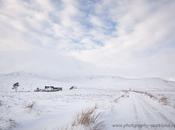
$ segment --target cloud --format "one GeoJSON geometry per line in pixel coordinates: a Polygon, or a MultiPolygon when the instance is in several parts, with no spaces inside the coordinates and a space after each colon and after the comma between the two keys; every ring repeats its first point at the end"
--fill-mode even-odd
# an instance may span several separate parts
{"type": "MultiPolygon", "coordinates": [[[[92,66],[102,69],[96,73],[113,74],[135,77],[146,76],[155,76],[167,78],[171,77],[175,77],[173,64],[174,66],[175,64],[172,59],[175,59],[175,48],[174,44],[175,38],[175,14],[173,13],[175,8],[175,2],[167,0],[152,1],[150,0],[107,0],[86,0],[88,1],[80,0],[75,1],[73,0],[16,0],[12,1],[8,0],[1,0],[0,13],[0,47],[1,57],[10,57],[19,51],[21,55],[25,54],[27,51],[32,57],[32,52],[36,53],[37,50],[42,50],[39,55],[43,56],[48,55],[46,59],[50,60],[49,55],[52,57],[58,52],[67,59],[66,57],[70,57],[76,62],[71,62],[70,66],[74,66],[77,63],[83,63],[84,70],[86,70],[86,64],[92,66]],[[53,51],[55,53],[49,53],[53,51]]],[[[6,58],[10,60],[6,60],[0,61],[1,71],[3,68],[3,72],[10,71],[5,66],[11,63],[10,58],[6,58]]],[[[16,70],[25,69],[25,67],[15,66],[11,71],[16,70]]],[[[24,62],[24,58],[20,58],[17,64],[24,62]]],[[[58,56],[57,60],[66,64],[58,56]]],[[[55,67],[49,72],[54,72],[55,67]]],[[[27,61],[31,63],[35,60],[27,61]]],[[[42,61],[40,57],[36,58],[42,61]]],[[[60,64],[58,63],[52,62],[55,64],[60,64]]],[[[15,57],[20,57],[19,55],[15,57]]]]}
{"type": "MultiPolygon", "coordinates": [[[[104,1],[104,3],[97,8],[97,12],[104,14],[103,10],[107,11],[108,17],[111,17],[111,21],[115,21],[117,25],[114,33],[111,37],[107,37],[102,41],[107,44],[102,47],[95,50],[83,50],[79,53],[73,53],[77,57],[86,61],[92,62],[95,64],[100,63],[99,65],[105,70],[107,69],[111,71],[104,72],[114,72],[119,75],[136,76],[152,76],[169,77],[173,76],[174,71],[172,59],[174,58],[174,47],[173,43],[174,39],[174,23],[175,21],[173,12],[174,10],[175,3],[166,1],[160,1],[155,3],[151,3],[147,1],[143,1],[121,2],[114,4],[114,1],[104,1]],[[162,70],[165,67],[166,65],[166,69],[162,70]],[[113,7],[115,4],[115,8],[113,7]]],[[[104,25],[98,22],[99,19],[95,19],[94,24],[99,26],[104,25]]],[[[97,36],[99,35],[98,32],[96,32],[97,36]]]]}
{"type": "MultiPolygon", "coordinates": [[[[41,49],[37,50],[21,51],[2,51],[0,53],[1,65],[0,63],[1,73],[21,72],[33,73],[50,77],[54,78],[63,77],[86,75],[95,74],[93,71],[94,67],[91,64],[85,63],[74,58],[75,57],[68,56],[59,52],[52,50],[48,50],[48,51],[41,49]]],[[[98,70],[97,67],[96,70],[98,70]]]]}

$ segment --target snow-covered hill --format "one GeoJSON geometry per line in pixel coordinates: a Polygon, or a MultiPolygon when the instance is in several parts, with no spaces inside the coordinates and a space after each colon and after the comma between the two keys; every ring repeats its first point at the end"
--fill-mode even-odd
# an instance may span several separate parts
{"type": "Polygon", "coordinates": [[[80,88],[89,88],[108,89],[116,89],[120,90],[127,89],[134,89],[161,90],[174,90],[175,86],[175,82],[171,81],[164,80],[159,78],[151,78],[133,79],[129,79],[116,76],[102,76],[96,75],[90,76],[86,76],[66,77],[63,78],[59,77],[52,78],[45,76],[41,76],[36,74],[20,72],[15,72],[17,73],[11,73],[3,75],[0,75],[0,90],[3,91],[10,91],[12,87],[12,86],[15,82],[19,82],[20,84],[19,90],[30,91],[31,91],[37,88],[37,87],[42,88],[46,85],[50,85],[60,87],[62,87],[66,89],[72,85],[76,86],[80,88]]]}
{"type": "Polygon", "coordinates": [[[85,88],[89,88],[112,89],[119,89],[117,90],[126,89],[138,89],[159,90],[169,90],[173,89],[174,91],[175,86],[175,82],[171,81],[164,80],[159,78],[149,78],[135,79],[131,79],[115,76],[101,76],[95,75],[97,76],[90,76],[80,77],[76,77],[63,79],[64,82],[69,82],[69,83],[77,85],[85,88]]]}
{"type": "Polygon", "coordinates": [[[114,76],[100,76],[96,75],[90,76],[60,78],[62,77],[50,78],[44,76],[40,76],[35,74],[23,73],[13,73],[4,75],[0,75],[0,130],[133,130],[137,129],[148,130],[153,130],[157,129],[162,130],[174,130],[175,126],[175,82],[163,80],[158,78],[130,79],[114,76]],[[44,88],[45,85],[50,85],[59,87],[63,87],[63,91],[55,92],[34,92],[33,90],[37,88],[44,88]],[[14,82],[19,82],[20,86],[17,92],[11,89],[14,82]],[[77,87],[77,89],[69,90],[72,85],[77,87]]]}
{"type": "Polygon", "coordinates": [[[11,73],[2,75],[1,73],[0,78],[0,90],[3,91],[12,91],[12,87],[14,83],[19,82],[19,91],[32,91],[38,87],[39,88],[44,88],[45,85],[50,85],[59,87],[62,86],[67,87],[68,84],[63,83],[51,78],[43,76],[40,76],[32,73],[18,72],[14,72],[16,73],[11,73]]]}

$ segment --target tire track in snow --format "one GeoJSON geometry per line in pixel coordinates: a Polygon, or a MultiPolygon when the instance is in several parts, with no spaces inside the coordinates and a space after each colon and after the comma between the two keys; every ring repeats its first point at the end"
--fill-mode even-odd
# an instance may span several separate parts
{"type": "MultiPolygon", "coordinates": [[[[139,118],[138,113],[139,113],[137,101],[135,97],[136,96],[131,96],[130,94],[130,98],[134,99],[132,100],[133,102],[133,111],[135,114],[136,125],[137,124],[139,124],[139,118]]],[[[135,128],[135,129],[140,130],[139,128],[135,128]]]]}
{"type": "MultiPolygon", "coordinates": [[[[137,97],[138,104],[142,107],[143,112],[146,118],[151,119],[155,119],[156,121],[157,117],[155,118],[153,113],[151,112],[150,111],[149,106],[148,108],[142,100],[140,100],[140,97],[137,97]]],[[[138,95],[137,94],[137,96],[138,96],[138,95]]]]}
{"type": "MultiPolygon", "coordinates": [[[[138,113],[136,101],[135,97],[132,96],[133,100],[133,109],[135,114],[135,118],[138,123],[138,113]]],[[[131,97],[131,96],[130,95],[130,97],[131,97]]]]}
{"type": "MultiPolygon", "coordinates": [[[[160,108],[162,107],[161,104],[157,107],[154,106],[149,103],[147,102],[149,101],[144,101],[146,100],[142,97],[144,96],[138,95],[140,96],[136,95],[138,96],[138,100],[140,100],[144,105],[150,113],[152,113],[153,116],[154,114],[156,118],[161,119],[162,119],[168,123],[173,124],[174,124],[174,122],[168,118],[165,114],[161,112],[160,108]]],[[[151,100],[150,98],[150,102],[154,102],[151,100]]]]}
{"type": "MultiPolygon", "coordinates": [[[[148,123],[146,122],[145,121],[146,118],[146,121],[150,121],[150,119],[153,119],[152,113],[151,113],[146,109],[145,108],[143,104],[144,103],[141,103],[138,99],[138,97],[134,94],[136,93],[132,93],[132,97],[133,97],[136,109],[137,109],[137,113],[135,114],[139,113],[140,114],[136,116],[138,116],[138,123],[137,121],[138,125],[140,123],[148,123]]],[[[143,129],[141,130],[146,130],[150,128],[141,128],[143,129]]],[[[155,129],[151,128],[151,130],[158,130],[156,129],[155,129]]],[[[152,122],[147,122],[150,123],[152,122]]]]}

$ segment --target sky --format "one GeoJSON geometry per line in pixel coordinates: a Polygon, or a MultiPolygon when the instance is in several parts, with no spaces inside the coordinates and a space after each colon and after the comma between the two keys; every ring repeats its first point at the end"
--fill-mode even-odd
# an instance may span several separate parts
{"type": "Polygon", "coordinates": [[[175,0],[0,0],[0,73],[7,73],[20,71],[60,76],[88,75],[92,74],[115,75],[127,77],[159,77],[169,79],[175,79],[175,5],[175,0]]]}

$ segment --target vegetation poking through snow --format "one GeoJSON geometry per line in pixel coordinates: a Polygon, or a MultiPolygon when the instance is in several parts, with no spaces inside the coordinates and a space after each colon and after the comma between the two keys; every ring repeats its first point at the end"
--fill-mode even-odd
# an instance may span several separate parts
{"type": "Polygon", "coordinates": [[[165,105],[169,104],[168,103],[168,98],[164,96],[162,96],[159,100],[159,102],[163,103],[165,105]]]}
{"type": "Polygon", "coordinates": [[[35,102],[33,102],[29,103],[29,104],[24,107],[31,110],[32,108],[33,110],[33,108],[35,104],[35,102]]]}
{"type": "Polygon", "coordinates": [[[104,130],[105,125],[104,124],[103,120],[101,118],[102,113],[101,115],[101,113],[97,113],[95,112],[96,108],[97,107],[93,107],[93,108],[85,110],[86,111],[83,111],[76,116],[73,122],[70,126],[60,130],[104,130]]]}
{"type": "Polygon", "coordinates": [[[3,105],[1,99],[0,102],[0,106],[2,106],[3,105]]]}
{"type": "Polygon", "coordinates": [[[113,101],[117,103],[120,99],[125,97],[129,97],[130,96],[126,94],[128,93],[124,94],[123,94],[115,99],[115,100],[113,101]]]}
{"type": "Polygon", "coordinates": [[[10,119],[4,119],[3,117],[1,118],[0,119],[0,130],[10,130],[16,127],[17,125],[15,121],[16,120],[10,119]]]}
{"type": "Polygon", "coordinates": [[[16,124],[15,120],[11,119],[9,119],[10,124],[9,129],[11,129],[15,127],[16,127],[17,124],[16,124]]]}

